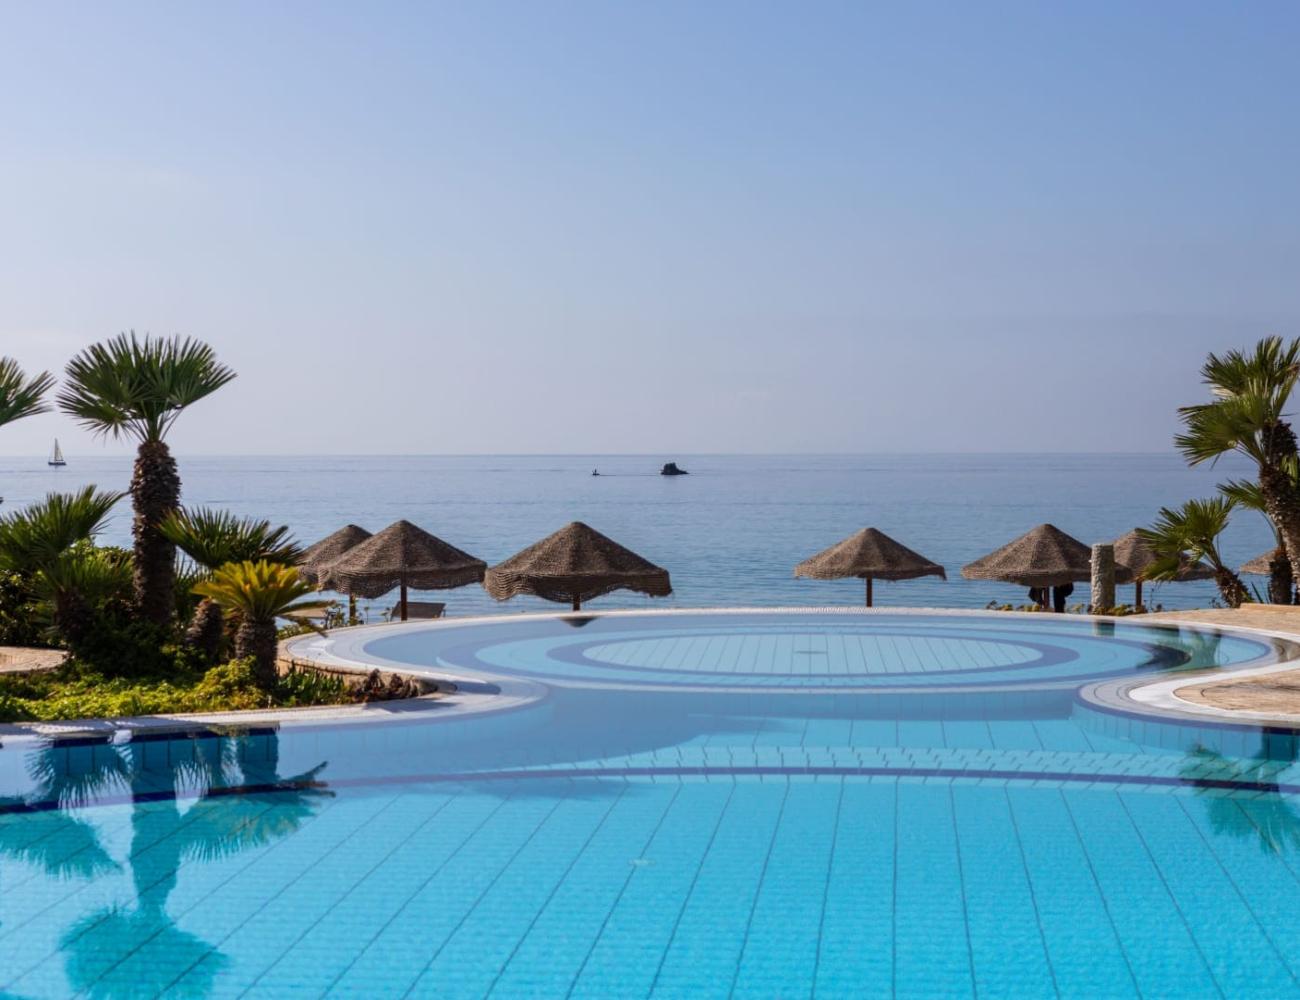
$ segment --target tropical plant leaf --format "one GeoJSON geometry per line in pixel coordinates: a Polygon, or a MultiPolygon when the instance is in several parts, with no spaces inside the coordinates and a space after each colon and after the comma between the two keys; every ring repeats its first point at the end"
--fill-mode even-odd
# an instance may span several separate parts
{"type": "Polygon", "coordinates": [[[59,407],[91,431],[116,438],[127,435],[142,441],[161,441],[180,412],[225,385],[236,376],[231,369],[219,363],[211,346],[190,338],[138,337],[133,331],[91,346],[78,354],[67,364],[65,384],[58,397],[59,407]]]}
{"type": "Polygon", "coordinates": [[[4,357],[0,359],[0,426],[22,418],[47,411],[50,407],[45,401],[45,395],[54,384],[54,378],[49,372],[42,372],[28,379],[15,359],[4,357]]]}
{"type": "Polygon", "coordinates": [[[74,493],[51,493],[42,501],[0,519],[0,566],[17,572],[30,573],[51,562],[78,542],[91,539],[101,530],[111,510],[121,500],[123,493],[99,491],[92,485],[74,493]]]}
{"type": "Polygon", "coordinates": [[[324,600],[298,601],[302,597],[314,591],[313,586],[302,579],[296,568],[263,560],[224,564],[216,568],[209,579],[194,586],[194,592],[215,601],[224,611],[240,615],[252,621],[267,622],[296,611],[321,609],[332,603],[324,600]]]}
{"type": "Polygon", "coordinates": [[[162,533],[200,567],[210,570],[227,563],[263,560],[293,566],[301,557],[302,551],[290,534],[287,526],[273,527],[270,521],[238,517],[228,512],[201,507],[173,512],[161,525],[162,533]]]}

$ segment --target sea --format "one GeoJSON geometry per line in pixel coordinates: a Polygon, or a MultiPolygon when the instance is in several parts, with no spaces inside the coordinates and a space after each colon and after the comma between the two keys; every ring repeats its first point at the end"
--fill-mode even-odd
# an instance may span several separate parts
{"type": "MultiPolygon", "coordinates": [[[[1017,585],[963,580],[961,567],[1042,522],[1050,522],[1086,543],[1109,540],[1153,520],[1161,506],[1213,494],[1216,482],[1251,474],[1249,464],[1235,457],[1194,469],[1174,454],[1053,454],[293,456],[222,457],[178,455],[185,505],[215,507],[288,525],[304,546],[350,522],[376,532],[399,518],[409,520],[492,565],[573,520],[582,520],[670,571],[674,594],[661,600],[619,592],[590,603],[598,608],[857,605],[863,602],[863,582],[794,579],[794,564],[863,527],[874,526],[947,568],[947,577],[875,584],[877,606],[980,608],[992,603],[1024,603],[1026,591],[1017,585]],[[664,478],[657,471],[666,460],[676,460],[690,475],[664,478]]],[[[68,455],[66,467],[50,468],[43,457],[0,458],[0,513],[13,511],[48,493],[94,484],[103,489],[126,490],[132,473],[129,455],[68,455]]],[[[1272,548],[1272,533],[1263,516],[1240,510],[1222,539],[1222,551],[1233,566],[1272,548]]],[[[446,602],[449,616],[555,609],[537,598],[519,598],[500,605],[476,585],[421,597],[446,602]]],[[[1171,609],[1209,606],[1218,593],[1209,581],[1148,586],[1146,603],[1171,609]]],[[[99,539],[106,544],[130,544],[130,501],[122,502],[99,539]]],[[[360,602],[371,620],[379,620],[395,597],[360,602]]],[[[1087,584],[1078,584],[1070,603],[1087,602],[1087,584]]],[[[1120,587],[1119,600],[1131,601],[1132,587],[1120,587]]],[[[1245,578],[1263,591],[1264,577],[1245,578]]]]}

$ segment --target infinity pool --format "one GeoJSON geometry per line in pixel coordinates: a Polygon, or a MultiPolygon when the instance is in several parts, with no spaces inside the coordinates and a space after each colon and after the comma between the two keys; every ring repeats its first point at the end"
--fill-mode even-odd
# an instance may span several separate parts
{"type": "Polygon", "coordinates": [[[533,694],[503,711],[323,727],[306,725],[162,738],[90,736],[52,743],[5,737],[0,756],[0,996],[827,996],[1300,996],[1300,777],[1294,736],[1285,732],[1148,722],[1106,712],[1076,694],[1096,681],[1214,665],[1245,668],[1296,655],[1288,644],[1265,637],[1038,616],[772,613],[609,615],[583,622],[533,617],[338,632],[336,653],[479,679],[482,699],[520,679],[533,694]]]}

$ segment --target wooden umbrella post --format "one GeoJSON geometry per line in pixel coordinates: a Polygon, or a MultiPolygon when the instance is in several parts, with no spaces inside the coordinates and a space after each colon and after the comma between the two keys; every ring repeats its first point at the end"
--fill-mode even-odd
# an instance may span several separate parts
{"type": "Polygon", "coordinates": [[[400,620],[404,622],[408,620],[407,585],[404,576],[400,586],[400,620]]]}
{"type": "Polygon", "coordinates": [[[1135,581],[1135,589],[1134,606],[1135,610],[1140,610],[1142,607],[1142,595],[1143,583],[1142,579],[1138,578],[1135,581]]]}
{"type": "Polygon", "coordinates": [[[873,578],[868,575],[865,579],[865,606],[869,608],[873,606],[873,578]]]}
{"type": "Polygon", "coordinates": [[[580,598],[575,597],[572,602],[572,611],[577,612],[581,610],[581,602],[580,598]]]}

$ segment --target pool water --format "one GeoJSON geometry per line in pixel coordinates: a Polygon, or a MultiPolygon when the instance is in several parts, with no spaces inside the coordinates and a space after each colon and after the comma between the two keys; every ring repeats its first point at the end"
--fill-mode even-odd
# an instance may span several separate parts
{"type": "Polygon", "coordinates": [[[965,616],[692,616],[599,619],[577,631],[555,618],[395,631],[372,638],[377,658],[492,662],[500,677],[526,672],[545,692],[515,710],[457,720],[7,744],[0,752],[0,996],[1300,996],[1300,770],[1290,733],[1148,723],[1104,713],[1074,695],[1084,683],[1130,671],[1252,664],[1292,651],[1259,637],[1140,628],[1094,636],[1090,622],[965,616]],[[965,633],[987,655],[959,683],[899,701],[870,686],[905,673],[908,684],[969,663],[956,652],[965,633]],[[774,697],[754,678],[780,679],[798,650],[824,644],[841,667],[774,697]],[[855,675],[866,691],[848,700],[824,676],[855,675]],[[704,653],[701,639],[755,655],[704,653]]]}

